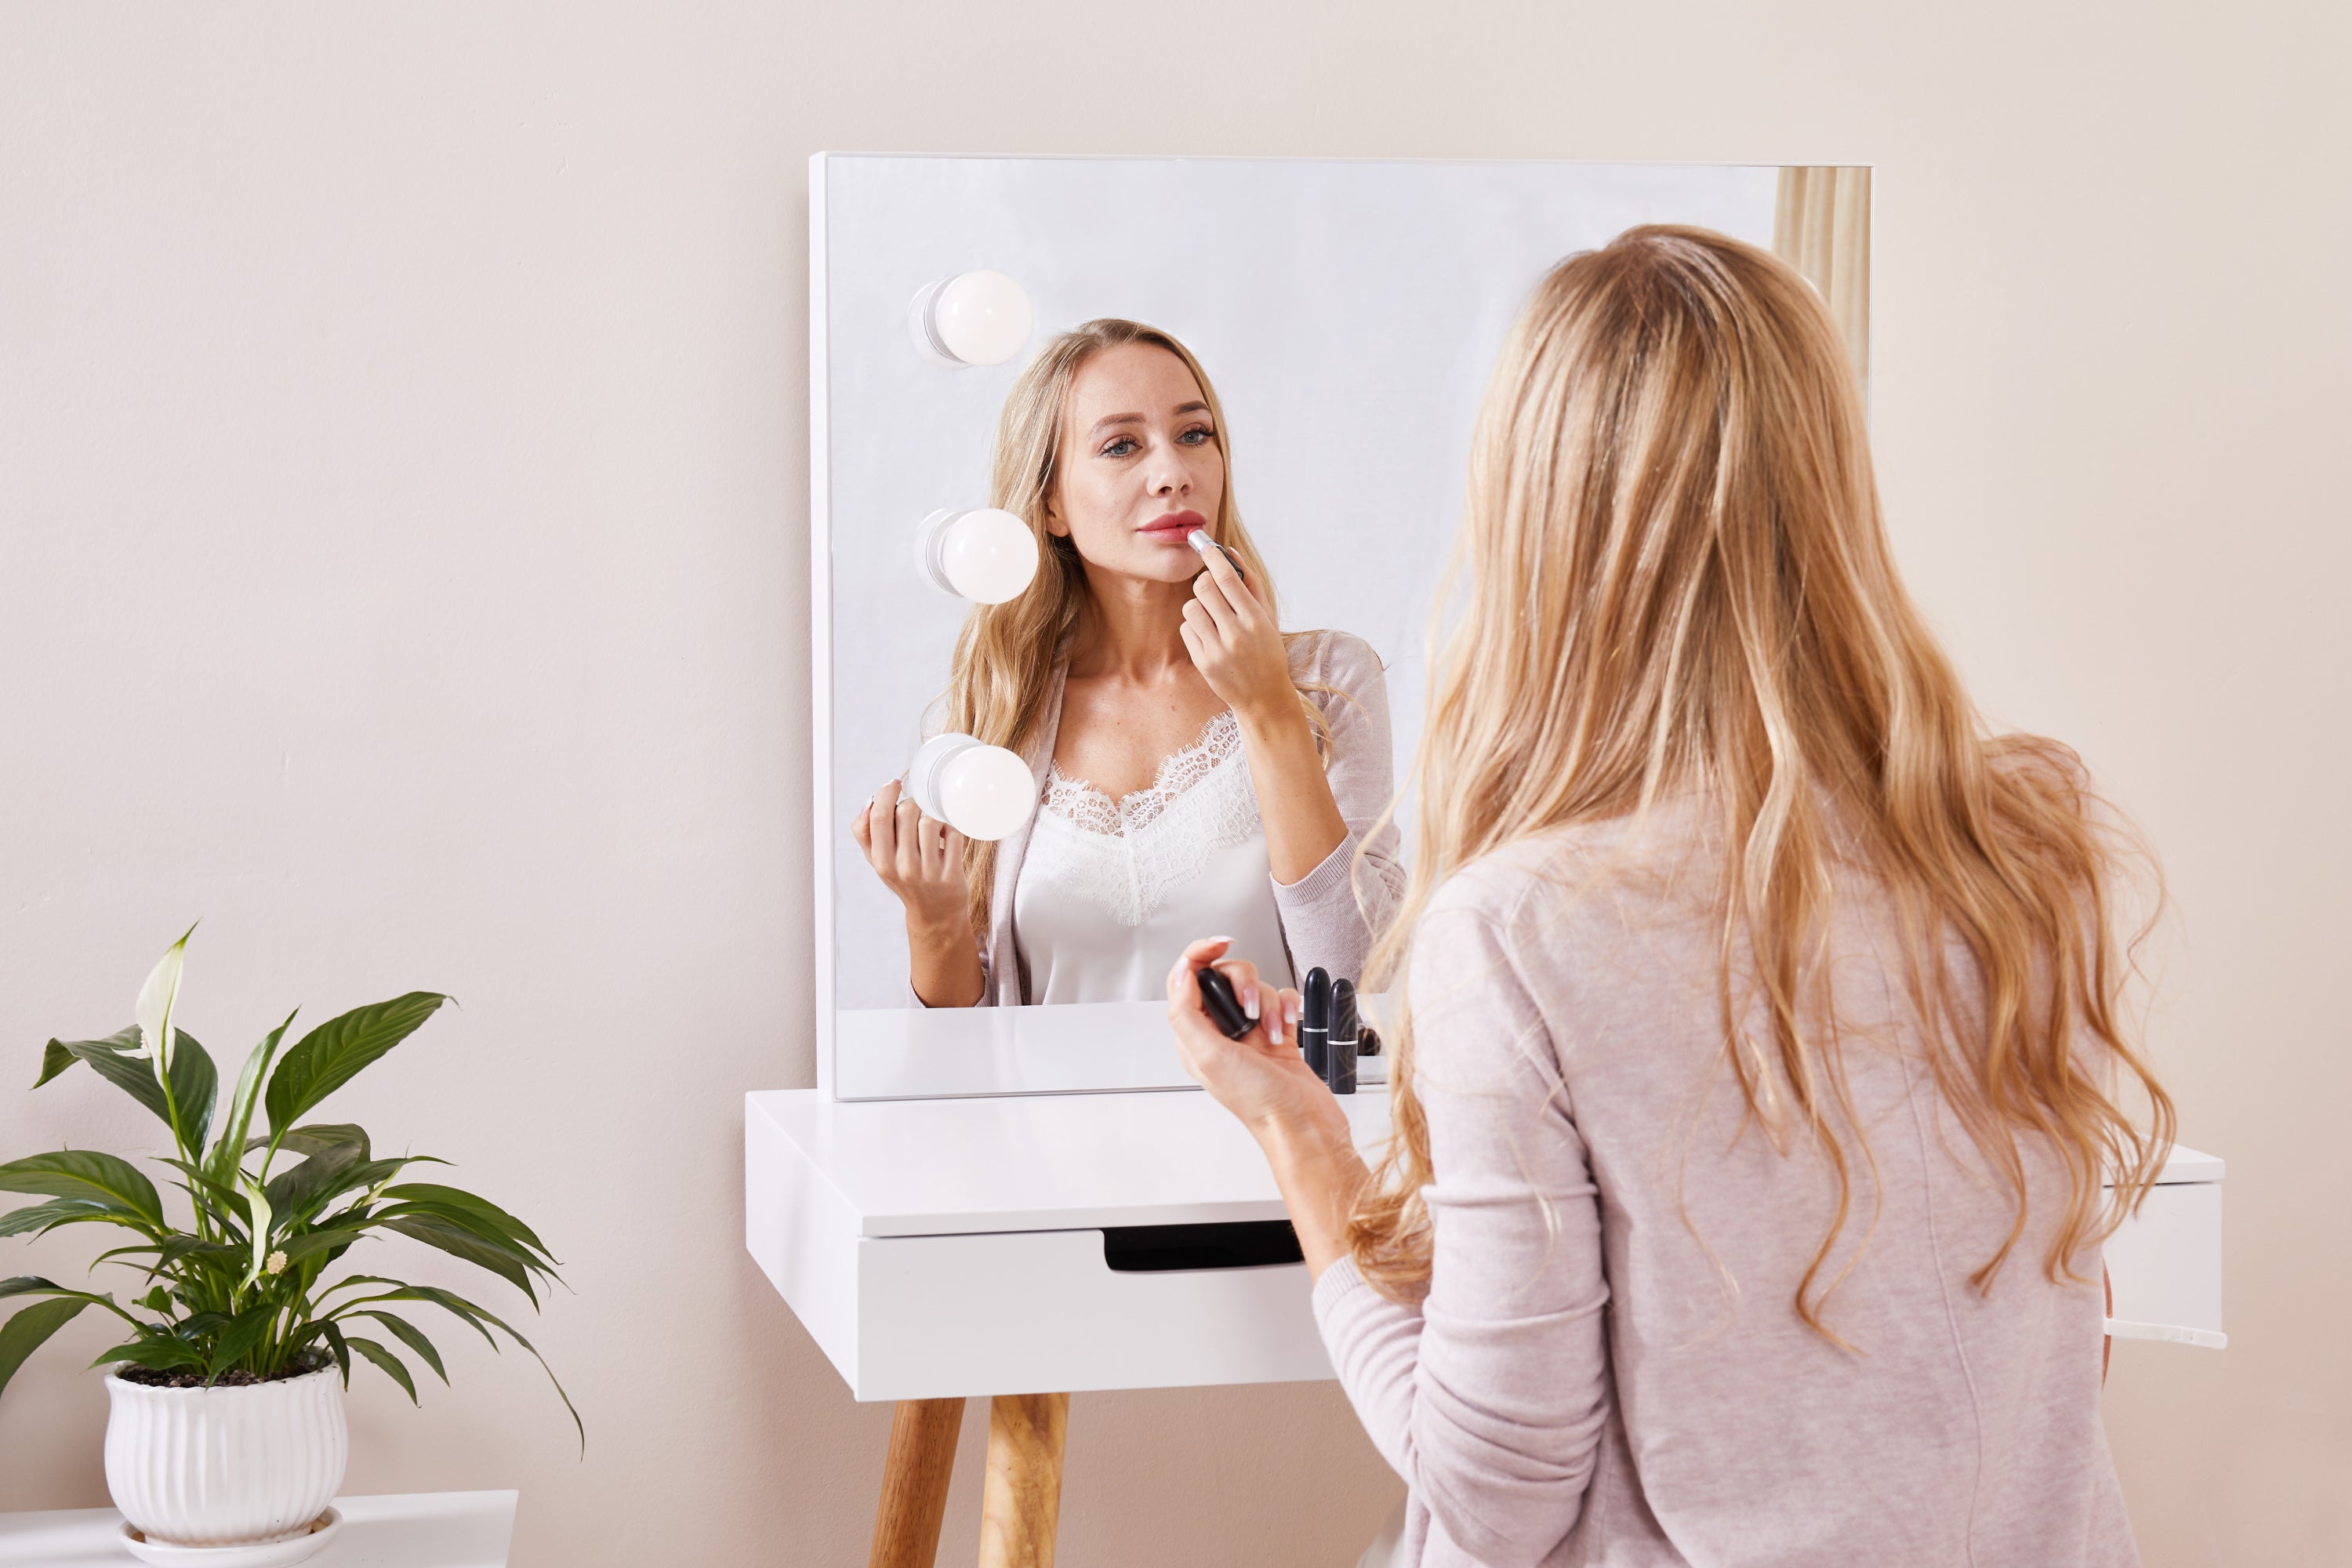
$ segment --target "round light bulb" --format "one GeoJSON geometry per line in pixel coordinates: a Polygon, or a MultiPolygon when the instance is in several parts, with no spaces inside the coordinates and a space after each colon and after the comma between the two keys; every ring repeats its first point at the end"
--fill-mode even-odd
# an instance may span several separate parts
{"type": "Polygon", "coordinates": [[[1028,821],[1036,802],[1037,784],[1027,763],[1011,750],[983,744],[970,735],[951,732],[931,738],[918,751],[907,774],[906,788],[924,815],[947,823],[971,839],[991,841],[1004,837],[1028,821]]]}
{"type": "Polygon", "coordinates": [[[925,575],[941,591],[983,605],[1001,604],[1019,596],[1034,577],[1040,558],[1036,540],[1030,527],[1015,514],[996,508],[964,511],[945,509],[929,514],[918,533],[918,561],[925,575]]]}
{"type": "Polygon", "coordinates": [[[918,346],[947,363],[961,365],[992,365],[1010,360],[1028,340],[1033,325],[1033,311],[1026,294],[1014,279],[1000,272],[984,269],[960,274],[927,287],[914,300],[910,321],[918,346]]]}

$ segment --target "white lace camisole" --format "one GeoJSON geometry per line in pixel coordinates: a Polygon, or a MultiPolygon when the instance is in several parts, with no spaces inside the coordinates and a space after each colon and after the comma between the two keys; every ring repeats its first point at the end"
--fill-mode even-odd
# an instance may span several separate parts
{"type": "Polygon", "coordinates": [[[1294,984],[1274,893],[1264,832],[1235,716],[1229,710],[1212,719],[1195,742],[1162,760],[1152,784],[1115,801],[1096,786],[1051,768],[1013,892],[1013,929],[1028,1003],[1044,1005],[1164,998],[1166,973],[1188,942],[1214,934],[1234,937],[1234,955],[1250,960],[1275,984],[1294,984]]]}

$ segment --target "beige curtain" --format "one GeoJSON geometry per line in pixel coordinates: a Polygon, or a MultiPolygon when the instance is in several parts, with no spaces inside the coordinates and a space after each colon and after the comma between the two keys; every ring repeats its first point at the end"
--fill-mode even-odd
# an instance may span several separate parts
{"type": "Polygon", "coordinates": [[[1790,166],[1780,170],[1773,249],[1813,282],[1845,335],[1855,372],[1867,396],[1869,359],[1870,168],[1866,167],[1790,166]]]}

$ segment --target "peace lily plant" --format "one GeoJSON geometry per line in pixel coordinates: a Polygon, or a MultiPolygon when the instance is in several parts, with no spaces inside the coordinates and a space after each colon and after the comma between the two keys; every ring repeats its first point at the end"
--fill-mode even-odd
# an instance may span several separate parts
{"type": "MultiPolygon", "coordinates": [[[[89,1308],[122,1319],[129,1336],[91,1364],[118,1366],[115,1382],[182,1389],[265,1384],[333,1369],[347,1388],[354,1355],[380,1368],[415,1401],[415,1380],[399,1352],[375,1336],[379,1330],[447,1382],[440,1352],[411,1319],[416,1307],[436,1308],[497,1345],[496,1330],[545,1363],[522,1335],[481,1305],[445,1289],[355,1271],[326,1278],[369,1233],[392,1232],[431,1246],[509,1282],[538,1309],[535,1282],[555,1281],[554,1261],[532,1229],[504,1209],[457,1187],[406,1179],[410,1166],[448,1163],[416,1154],[377,1158],[362,1127],[302,1120],[336,1090],[415,1031],[449,998],[417,991],[327,1020],[279,1052],[293,1015],[255,1045],[224,1102],[213,1058],[175,1020],[187,938],[184,933],[145,980],[131,1026],[101,1040],[48,1041],[36,1089],[84,1061],[168,1126],[174,1152],[158,1159],[187,1202],[184,1224],[171,1216],[154,1182],[130,1162],[110,1153],[70,1149],[0,1163],[0,1189],[46,1200],[0,1216],[0,1236],[41,1235],[67,1225],[119,1226],[135,1238],[99,1258],[136,1270],[142,1289],[127,1301],[29,1276],[0,1279],[0,1298],[31,1298],[0,1326],[0,1392],[31,1352],[89,1308]]],[[[339,1394],[333,1415],[338,1483],[342,1428],[339,1394]]],[[[585,1440],[577,1415],[558,1382],[555,1388],[585,1440]]],[[[114,1484],[114,1433],[109,1431],[109,1475],[114,1484]]]]}

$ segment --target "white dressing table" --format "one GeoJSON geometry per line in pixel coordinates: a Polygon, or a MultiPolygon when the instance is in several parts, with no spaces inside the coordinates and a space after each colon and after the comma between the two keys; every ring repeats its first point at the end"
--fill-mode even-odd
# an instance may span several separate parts
{"type": "MultiPolygon", "coordinates": [[[[1068,1394],[1087,1391],[1309,1380],[1333,1375],[1308,1309],[1310,1284],[1304,1263],[1251,1263],[1283,1206],[1257,1146],[1219,1106],[1197,1090],[852,1102],[806,1089],[746,1096],[747,1246],[861,1401],[899,1401],[877,1522],[873,1568],[932,1563],[964,1398],[992,1396],[982,1549],[983,1568],[1051,1564],[1068,1394]]],[[[2220,1341],[2221,1161],[2177,1148],[2160,1186],[2109,1248],[2119,1332],[2204,1344],[2220,1341]]],[[[1374,1152],[1388,1134],[1389,1095],[1376,1084],[1346,1101],[1360,1146],[1374,1152]]]]}

